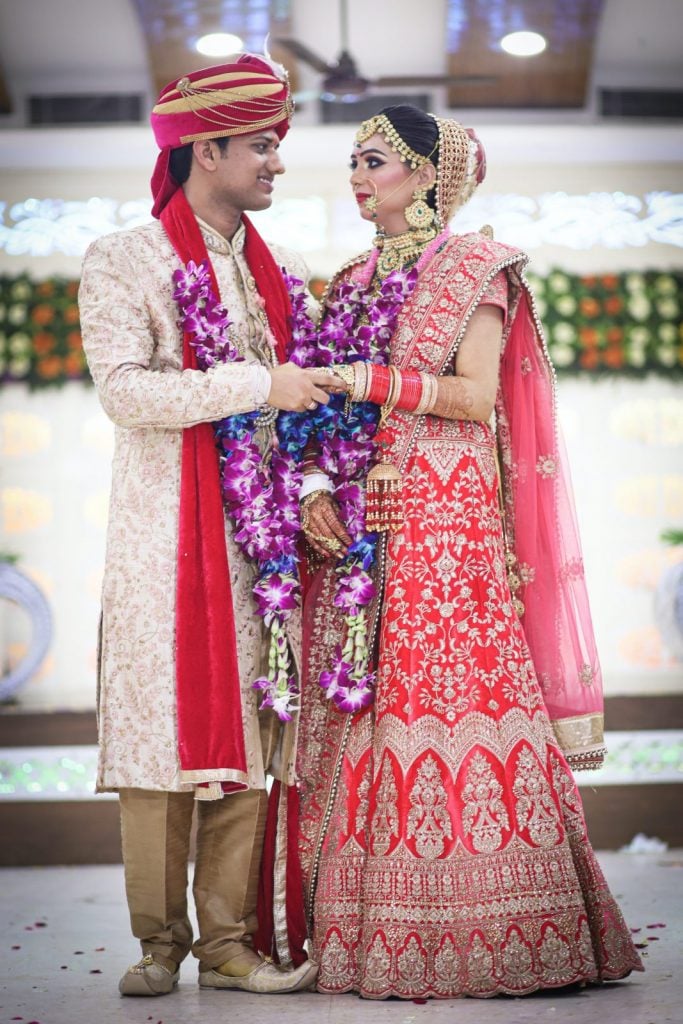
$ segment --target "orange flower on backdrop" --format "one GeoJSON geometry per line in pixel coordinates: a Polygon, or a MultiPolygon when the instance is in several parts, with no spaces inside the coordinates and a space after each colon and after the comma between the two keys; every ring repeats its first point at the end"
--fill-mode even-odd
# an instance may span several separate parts
{"type": "Polygon", "coordinates": [[[585,317],[594,318],[598,316],[600,312],[600,304],[593,296],[587,296],[580,300],[580,311],[585,317]]]}
{"type": "Polygon", "coordinates": [[[580,365],[582,368],[590,370],[598,367],[600,363],[600,356],[598,350],[594,348],[590,348],[580,353],[579,358],[580,365]]]}
{"type": "Polygon", "coordinates": [[[551,357],[559,373],[591,372],[641,376],[652,372],[678,377],[683,376],[683,274],[679,272],[641,271],[592,275],[573,275],[553,268],[544,279],[530,272],[529,281],[539,299],[551,357]]]}
{"type": "Polygon", "coordinates": [[[600,340],[598,332],[595,328],[589,327],[584,327],[579,329],[579,336],[584,347],[589,348],[597,347],[600,340]]]}
{"type": "Polygon", "coordinates": [[[37,357],[46,356],[55,350],[56,342],[55,336],[45,331],[34,334],[33,341],[33,347],[37,357]]]}
{"type": "Polygon", "coordinates": [[[42,359],[38,362],[36,372],[45,380],[56,380],[62,373],[64,366],[64,361],[60,356],[54,355],[49,355],[42,359]]]}
{"type": "Polygon", "coordinates": [[[31,313],[31,320],[35,323],[41,326],[49,324],[55,317],[55,309],[53,306],[45,304],[41,304],[34,307],[31,313]]]}
{"type": "Polygon", "coordinates": [[[76,301],[79,282],[55,277],[37,282],[32,281],[26,274],[15,278],[0,277],[0,372],[2,381],[26,382],[31,388],[61,385],[66,380],[90,380],[82,347],[78,307],[76,301]]]}
{"type": "Polygon", "coordinates": [[[315,299],[319,301],[322,297],[326,288],[327,282],[324,278],[315,277],[310,279],[308,285],[309,290],[315,299]]]}
{"type": "Polygon", "coordinates": [[[613,344],[607,346],[603,354],[603,359],[605,366],[615,369],[619,369],[625,365],[625,352],[622,346],[613,344]]]}

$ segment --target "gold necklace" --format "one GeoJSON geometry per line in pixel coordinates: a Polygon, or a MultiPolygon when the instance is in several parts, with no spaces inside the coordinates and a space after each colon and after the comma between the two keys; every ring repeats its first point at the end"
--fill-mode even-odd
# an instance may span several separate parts
{"type": "Polygon", "coordinates": [[[390,236],[379,234],[376,240],[376,245],[379,250],[376,272],[380,278],[384,278],[394,271],[404,269],[417,262],[427,246],[438,235],[435,226],[419,229],[412,228],[398,235],[390,236]]]}

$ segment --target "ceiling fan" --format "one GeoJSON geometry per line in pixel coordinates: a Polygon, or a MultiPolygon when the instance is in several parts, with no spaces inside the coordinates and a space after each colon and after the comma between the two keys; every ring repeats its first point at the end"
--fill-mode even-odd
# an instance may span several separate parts
{"type": "Polygon", "coordinates": [[[302,95],[301,99],[318,97],[323,100],[353,102],[364,98],[373,86],[387,87],[424,86],[451,86],[459,84],[488,84],[494,81],[493,76],[477,75],[392,75],[369,79],[361,74],[348,46],[348,0],[340,0],[339,7],[341,50],[335,63],[329,63],[296,38],[277,38],[272,40],[297,59],[305,63],[323,75],[320,92],[302,95]]]}

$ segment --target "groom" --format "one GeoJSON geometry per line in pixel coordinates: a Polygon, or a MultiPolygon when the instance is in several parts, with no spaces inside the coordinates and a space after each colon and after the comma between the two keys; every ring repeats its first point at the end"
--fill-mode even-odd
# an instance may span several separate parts
{"type": "Polygon", "coordinates": [[[152,126],[160,151],[152,182],[155,223],[100,238],[86,254],[80,296],[84,347],[101,402],[117,428],[103,595],[98,701],[100,755],[97,790],[119,791],[126,890],[133,934],[141,943],[143,958],[125,972],[118,987],[124,996],[170,994],[178,983],[180,962],[192,951],[199,961],[199,985],[210,988],[235,988],[251,992],[291,992],[311,986],[318,969],[307,960],[287,972],[259,956],[254,949],[257,891],[266,816],[265,773],[276,753],[280,777],[291,783],[291,736],[270,708],[260,709],[252,682],[263,673],[267,636],[253,603],[254,570],[224,519],[212,423],[230,415],[262,409],[261,451],[267,458],[274,410],[303,410],[328,401],[329,374],[322,370],[304,370],[284,360],[291,309],[279,267],[305,278],[305,268],[293,253],[269,250],[242,213],[269,207],[276,177],[284,171],[278,147],[289,126],[293,106],[284,72],[263,58],[243,53],[228,63],[184,76],[166,86],[152,112],[152,126]],[[198,371],[190,337],[180,331],[172,274],[188,263],[207,263],[229,319],[229,333],[244,359],[198,371]],[[193,944],[186,895],[190,834],[195,807],[199,818],[193,889],[200,932],[193,944]]]}

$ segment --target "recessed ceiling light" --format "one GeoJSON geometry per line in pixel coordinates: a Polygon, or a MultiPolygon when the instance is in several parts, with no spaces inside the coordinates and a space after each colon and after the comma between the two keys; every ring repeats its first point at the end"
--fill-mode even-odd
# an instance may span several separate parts
{"type": "Polygon", "coordinates": [[[217,57],[224,56],[228,56],[240,52],[243,48],[243,40],[235,35],[227,33],[211,33],[203,36],[198,39],[195,44],[196,50],[204,55],[217,57]]]}
{"type": "Polygon", "coordinates": [[[501,48],[506,52],[512,55],[524,57],[536,55],[544,51],[547,45],[547,41],[541,34],[530,31],[518,31],[505,35],[500,42],[501,48]]]}

